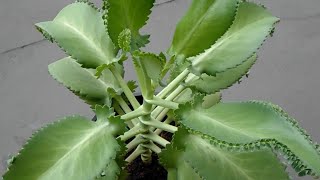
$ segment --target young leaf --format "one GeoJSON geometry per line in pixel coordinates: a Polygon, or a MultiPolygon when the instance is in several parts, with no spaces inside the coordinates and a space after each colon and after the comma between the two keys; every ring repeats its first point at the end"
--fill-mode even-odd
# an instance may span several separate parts
{"type": "Polygon", "coordinates": [[[224,89],[226,89],[232,85],[240,80],[242,76],[246,74],[256,61],[257,57],[258,56],[254,55],[242,64],[234,68],[226,70],[226,71],[219,73],[218,73],[214,76],[210,76],[206,74],[202,74],[198,79],[187,84],[189,86],[203,93],[214,93],[224,89]]]}
{"type": "Polygon", "coordinates": [[[149,41],[149,35],[140,35],[139,30],[145,25],[154,3],[154,0],[104,0],[104,6],[106,17],[107,17],[108,31],[113,42],[119,47],[118,43],[118,37],[121,32],[125,29],[129,29],[132,33],[131,48],[132,50],[136,50],[140,48],[145,46],[149,41]]]}
{"type": "Polygon", "coordinates": [[[89,4],[84,2],[78,2],[67,6],[62,10],[60,12],[53,21],[44,22],[36,24],[36,26],[40,32],[41,32],[47,37],[49,37],[58,43],[58,45],[66,51],[66,53],[70,55],[85,67],[90,68],[95,68],[103,64],[110,64],[116,61],[115,54],[114,46],[111,40],[106,31],[102,17],[102,14],[94,8],[89,4]]]}
{"type": "MultiPolygon", "coordinates": [[[[162,161],[166,168],[176,170],[176,174],[187,173],[193,175],[195,174],[191,172],[197,172],[202,179],[210,179],[225,180],[230,179],[245,180],[252,179],[267,180],[271,179],[284,180],[289,179],[284,167],[278,160],[276,156],[269,150],[265,149],[257,150],[250,152],[243,151],[238,152],[220,148],[219,145],[209,141],[212,139],[206,139],[198,135],[189,133],[184,129],[180,128],[178,132],[175,133],[174,139],[172,145],[168,145],[164,151],[160,155],[162,161]],[[191,167],[187,171],[180,166],[191,167]],[[173,160],[174,163],[165,163],[173,160]],[[174,148],[178,149],[180,150],[175,150],[174,148]]],[[[177,176],[171,179],[182,180],[186,177],[177,176]]]]}
{"type": "Polygon", "coordinates": [[[234,19],[238,0],[193,0],[192,4],[186,14],[181,20],[178,24],[175,32],[173,40],[172,45],[168,53],[172,55],[177,55],[182,54],[187,57],[193,56],[198,54],[202,52],[206,49],[210,47],[213,43],[225,33],[232,23],[233,19],[234,19]]]}
{"type": "Polygon", "coordinates": [[[55,79],[84,99],[94,103],[90,105],[99,104],[103,104],[103,102],[111,98],[107,92],[107,88],[111,88],[118,92],[120,91],[120,87],[114,78],[111,72],[107,69],[102,72],[102,76],[98,79],[94,76],[95,70],[93,69],[88,69],[82,68],[80,64],[79,64],[73,59],[69,57],[60,60],[55,62],[49,65],[49,72],[53,77],[55,79]]]}
{"type": "Polygon", "coordinates": [[[206,109],[207,108],[209,108],[217,104],[221,101],[222,97],[222,94],[219,92],[217,92],[213,94],[206,95],[203,99],[202,107],[206,109]]]}
{"type": "Polygon", "coordinates": [[[128,29],[124,29],[119,35],[118,40],[118,44],[121,49],[126,52],[130,52],[131,48],[130,46],[131,42],[131,31],[128,29]]]}
{"type": "Polygon", "coordinates": [[[21,179],[28,180],[41,179],[46,180],[59,179],[82,180],[92,179],[96,177],[109,162],[116,158],[117,152],[122,148],[114,137],[115,136],[124,132],[125,125],[124,122],[119,119],[107,121],[101,124],[95,123],[83,117],[77,116],[71,116],[63,119],[55,123],[50,125],[36,133],[29,141],[20,152],[16,159],[15,163],[9,167],[9,171],[4,176],[4,180],[14,180],[21,179]]]}
{"type": "Polygon", "coordinates": [[[135,65],[137,65],[141,68],[145,75],[146,76],[152,80],[155,84],[158,84],[160,80],[162,71],[165,63],[163,59],[154,54],[141,52],[136,51],[133,55],[133,57],[135,61],[135,65]]]}
{"type": "Polygon", "coordinates": [[[193,105],[190,103],[180,106],[180,109],[175,112],[182,124],[191,129],[225,142],[231,143],[242,144],[241,146],[244,147],[251,143],[252,148],[263,146],[269,146],[284,153],[286,157],[298,173],[307,172],[312,175],[313,173],[320,174],[320,154],[309,137],[297,124],[297,122],[290,118],[281,110],[274,105],[261,102],[240,102],[220,103],[208,109],[204,109],[199,105],[202,101],[200,96],[199,99],[193,105]]]}
{"type": "Polygon", "coordinates": [[[191,70],[196,74],[200,74],[205,73],[209,75],[214,75],[219,72],[222,72],[228,69],[233,68],[241,64],[255,53],[269,34],[274,27],[274,25],[279,19],[273,16],[263,7],[257,5],[253,3],[246,2],[242,2],[240,5],[234,22],[228,31],[212,46],[203,53],[197,56],[193,57],[189,59],[192,64],[191,70]]]}
{"type": "Polygon", "coordinates": [[[97,121],[98,123],[102,123],[108,121],[111,116],[115,116],[115,114],[114,109],[107,106],[96,105],[95,109],[95,113],[97,117],[97,121]]]}

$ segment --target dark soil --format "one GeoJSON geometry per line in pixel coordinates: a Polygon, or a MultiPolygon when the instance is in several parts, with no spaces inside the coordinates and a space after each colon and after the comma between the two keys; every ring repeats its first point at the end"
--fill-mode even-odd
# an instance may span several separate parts
{"type": "Polygon", "coordinates": [[[158,157],[154,154],[153,153],[152,159],[152,163],[150,164],[144,164],[140,158],[135,159],[134,161],[127,166],[127,170],[129,174],[129,175],[127,178],[127,180],[163,180],[167,179],[167,171],[159,164],[158,157]]]}
{"type": "MultiPolygon", "coordinates": [[[[167,178],[167,172],[162,165],[159,164],[158,158],[156,154],[152,154],[152,163],[150,164],[144,164],[140,158],[135,159],[134,161],[127,166],[127,171],[129,175],[126,180],[166,180],[167,178]]],[[[167,132],[161,132],[160,136],[170,141],[172,138],[172,134],[167,132]]]]}

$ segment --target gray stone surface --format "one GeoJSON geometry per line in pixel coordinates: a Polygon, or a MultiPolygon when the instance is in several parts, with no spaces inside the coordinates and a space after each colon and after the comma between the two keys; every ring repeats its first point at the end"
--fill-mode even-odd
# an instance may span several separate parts
{"type": "MultiPolygon", "coordinates": [[[[0,123],[0,174],[4,173],[4,163],[9,154],[15,154],[28,137],[38,128],[60,117],[72,114],[79,114],[89,117],[94,116],[89,107],[67,90],[52,79],[47,72],[47,64],[65,56],[56,46],[43,40],[42,36],[35,30],[33,24],[42,21],[51,20],[61,8],[73,1],[69,0],[30,0],[26,1],[12,0],[8,1],[2,0],[0,4],[0,123]]],[[[319,58],[320,54],[319,48],[320,40],[320,0],[259,0],[262,4],[266,5],[273,13],[282,19],[273,38],[269,39],[260,51],[260,57],[258,62],[253,68],[249,77],[240,84],[232,87],[224,93],[224,99],[229,100],[244,100],[248,99],[267,100],[280,105],[299,121],[304,128],[313,136],[315,141],[320,141],[320,134],[318,130],[320,125],[320,110],[319,106],[320,98],[320,74],[319,70],[320,64],[319,58]]],[[[176,22],[187,8],[191,0],[175,0],[165,3],[169,0],[159,0],[150,18],[151,22],[142,30],[152,34],[150,44],[146,49],[155,52],[165,51],[170,43],[176,22]]],[[[128,80],[134,78],[132,70],[127,73],[128,80]]],[[[131,67],[129,62],[127,68],[131,67]]]]}

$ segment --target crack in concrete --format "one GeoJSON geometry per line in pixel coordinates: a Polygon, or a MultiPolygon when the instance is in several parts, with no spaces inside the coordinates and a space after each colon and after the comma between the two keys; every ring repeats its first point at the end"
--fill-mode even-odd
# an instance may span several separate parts
{"type": "MultiPolygon", "coordinates": [[[[0,52],[0,55],[3,55],[17,50],[25,48],[29,46],[31,46],[35,45],[44,41],[46,41],[46,39],[40,39],[42,40],[35,41],[28,44],[27,44],[17,47],[7,50],[6,50],[2,52],[0,52]]],[[[176,1],[177,0],[169,0],[167,1],[155,4],[155,8],[156,7],[166,4],[176,1]]]]}
{"type": "Polygon", "coordinates": [[[177,1],[175,0],[170,0],[160,3],[156,3],[155,6],[160,6],[165,4],[170,3],[174,1],[177,1]]]}
{"type": "Polygon", "coordinates": [[[299,17],[282,17],[282,18],[280,17],[281,20],[292,21],[300,21],[304,20],[313,19],[320,18],[320,12],[318,13],[316,13],[311,15],[299,17]]]}
{"type": "Polygon", "coordinates": [[[44,41],[46,41],[46,39],[40,39],[42,40],[35,41],[28,44],[27,44],[14,48],[1,52],[0,55],[3,55],[17,50],[26,48],[26,47],[30,46],[35,45],[44,41]]]}

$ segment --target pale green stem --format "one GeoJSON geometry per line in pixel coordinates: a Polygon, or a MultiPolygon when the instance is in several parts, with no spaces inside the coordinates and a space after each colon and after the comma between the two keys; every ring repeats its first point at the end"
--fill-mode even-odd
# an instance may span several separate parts
{"type": "Polygon", "coordinates": [[[159,154],[161,152],[161,148],[160,148],[152,142],[148,143],[150,144],[144,144],[140,145],[151,150],[157,154],[159,154]]]}
{"type": "MultiPolygon", "coordinates": [[[[168,101],[172,101],[184,90],[185,90],[186,87],[185,87],[181,85],[179,86],[178,87],[178,88],[173,91],[167,98],[164,99],[168,101]]],[[[158,107],[153,110],[151,114],[153,116],[151,117],[156,117],[157,120],[160,120],[164,118],[159,119],[157,118],[161,113],[162,112],[166,109],[163,107],[158,106],[158,107]]],[[[189,83],[195,80],[198,77],[195,75],[191,74],[187,80],[186,79],[186,83],[189,83]]]]}
{"type": "MultiPolygon", "coordinates": [[[[113,107],[118,114],[119,115],[124,115],[125,113],[121,108],[118,102],[116,100],[113,104],[113,107]]],[[[134,126],[134,125],[132,121],[126,121],[126,123],[131,130],[134,126]]]]}
{"type": "MultiPolygon", "coordinates": [[[[169,123],[173,122],[173,119],[168,117],[163,123],[167,124],[171,124],[169,123]]],[[[158,129],[153,132],[158,135],[163,131],[162,129],[158,129]]]]}
{"type": "MultiPolygon", "coordinates": [[[[129,113],[133,111],[131,109],[121,96],[116,96],[114,97],[115,99],[119,104],[124,111],[125,113],[129,113]]],[[[133,119],[132,121],[134,125],[138,124],[139,122],[139,120],[137,119],[133,119]]]]}
{"type": "Polygon", "coordinates": [[[170,142],[163,138],[158,135],[156,135],[156,134],[152,132],[148,134],[142,134],[141,136],[154,142],[164,147],[168,144],[170,143],[170,142]]]}
{"type": "Polygon", "coordinates": [[[164,122],[157,121],[153,119],[153,120],[146,121],[142,121],[143,124],[156,128],[164,130],[168,132],[169,132],[173,133],[177,131],[179,129],[175,126],[173,126],[168,124],[162,123],[164,122]]]}
{"type": "Polygon", "coordinates": [[[159,98],[155,96],[154,98],[149,100],[147,98],[146,101],[150,104],[155,105],[171,109],[178,109],[179,105],[179,104],[174,102],[162,99],[159,98]]]}
{"type": "Polygon", "coordinates": [[[127,157],[125,161],[127,161],[129,163],[136,159],[137,157],[144,153],[145,153],[145,151],[143,147],[139,146],[138,146],[133,153],[132,153],[127,157]]]}
{"type": "Polygon", "coordinates": [[[126,121],[127,121],[137,118],[141,116],[147,115],[151,112],[145,112],[142,106],[137,109],[122,116],[121,115],[121,119],[125,120],[126,121]]]}
{"type": "Polygon", "coordinates": [[[179,86],[180,83],[188,76],[189,72],[189,71],[190,70],[186,69],[171,82],[159,93],[158,93],[157,97],[158,97],[162,99],[165,97],[178,86],[179,86]]]}
{"type": "MultiPolygon", "coordinates": [[[[185,88],[184,86],[180,85],[177,89],[172,92],[166,99],[165,97],[165,100],[170,101],[171,101],[181,93],[185,88]]],[[[158,107],[153,110],[151,114],[152,117],[158,117],[159,115],[165,108],[163,107],[158,106],[158,107]]]]}
{"type": "Polygon", "coordinates": [[[129,152],[133,149],[135,148],[140,144],[144,142],[148,141],[148,140],[141,138],[143,137],[138,136],[134,138],[131,142],[126,145],[127,151],[128,152],[129,152]]]}
{"type": "MultiPolygon", "coordinates": [[[[162,119],[163,119],[167,116],[167,112],[168,113],[170,109],[164,108],[166,109],[162,109],[164,110],[157,116],[156,121],[162,121],[162,119]]],[[[151,127],[151,131],[154,131],[156,129],[153,127],[151,127]]]]}
{"type": "Polygon", "coordinates": [[[139,125],[135,125],[133,128],[126,132],[122,135],[120,137],[121,140],[125,142],[126,141],[130,139],[131,138],[135,137],[137,135],[145,132],[145,130],[141,128],[142,127],[138,124],[139,125]]]}
{"type": "Polygon", "coordinates": [[[167,113],[171,110],[167,108],[166,108],[157,116],[156,120],[158,121],[162,121],[162,119],[164,119],[167,115],[167,113]]]}
{"type": "Polygon", "coordinates": [[[118,72],[117,71],[114,67],[111,67],[110,70],[111,71],[118,82],[124,93],[127,97],[129,101],[133,107],[134,109],[138,109],[140,107],[140,103],[137,100],[132,92],[128,86],[126,82],[122,77],[120,73],[118,72]]]}

